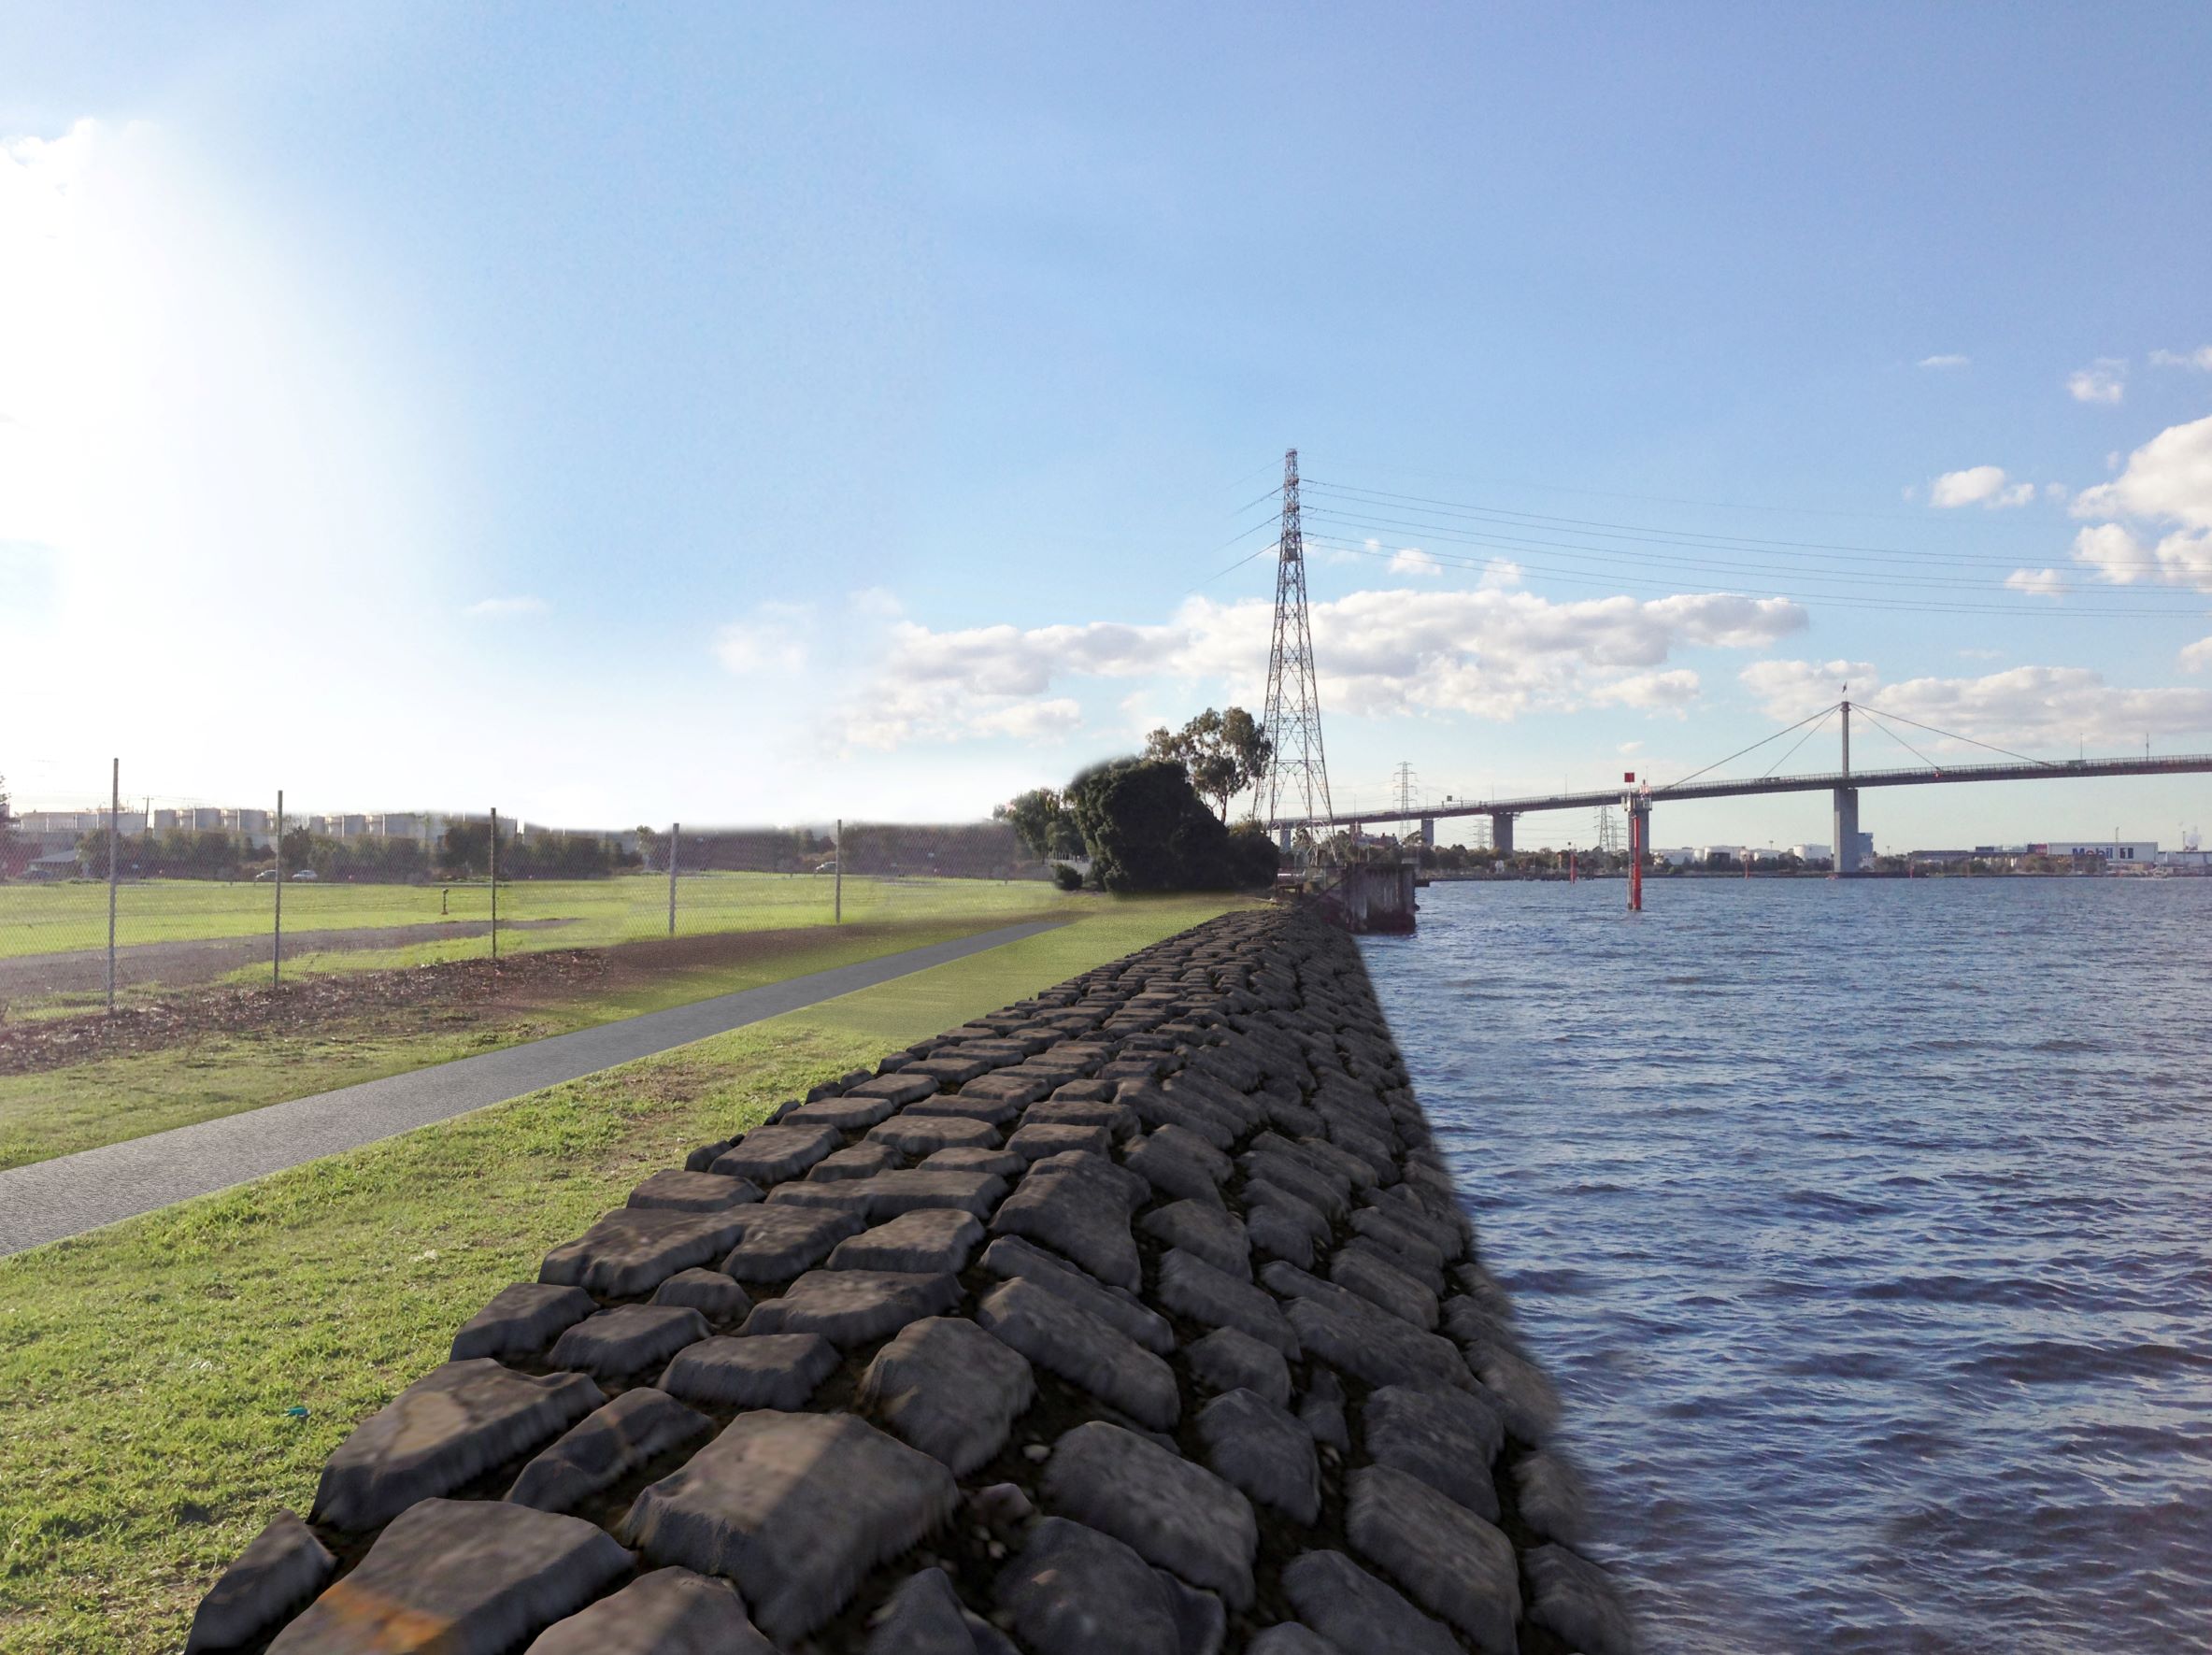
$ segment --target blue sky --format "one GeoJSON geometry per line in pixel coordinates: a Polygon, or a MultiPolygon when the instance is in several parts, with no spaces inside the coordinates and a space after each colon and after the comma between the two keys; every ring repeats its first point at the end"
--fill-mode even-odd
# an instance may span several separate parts
{"type": "MultiPolygon", "coordinates": [[[[1225,698],[1258,703],[1271,562],[1266,495],[1293,443],[1307,473],[1316,628],[1336,794],[1373,802],[1404,760],[1433,793],[1506,792],[1691,770],[1834,698],[1838,683],[1905,716],[2027,751],[2212,749],[2212,124],[2203,113],[2212,18],[2203,7],[1041,8],[845,8],[835,21],[755,7],[29,7],[0,12],[0,647],[11,658],[0,757],[20,795],[62,804],[99,792],[110,751],[141,791],[360,808],[478,804],[575,821],[968,816],[1225,698]]],[[[1893,793],[1866,814],[1885,846],[2110,832],[2167,839],[2212,812],[2204,779],[1893,793]]],[[[1826,839],[1824,803],[1789,800],[1676,811],[1661,840],[1826,839]]],[[[1910,757],[1866,733],[1860,763],[1910,757]]],[[[1522,837],[1588,837],[1562,818],[1522,837]]]]}

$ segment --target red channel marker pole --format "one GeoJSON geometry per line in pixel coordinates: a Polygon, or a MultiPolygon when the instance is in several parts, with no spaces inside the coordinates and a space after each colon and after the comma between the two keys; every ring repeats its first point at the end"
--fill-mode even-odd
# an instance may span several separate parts
{"type": "MultiPolygon", "coordinates": [[[[1624,801],[1629,818],[1629,836],[1631,859],[1628,905],[1631,912],[1642,911],[1642,879],[1646,848],[1643,842],[1646,815],[1635,808],[1636,798],[1631,793],[1624,801]]],[[[1633,773],[1624,776],[1624,782],[1633,783],[1634,778],[1633,773]]]]}

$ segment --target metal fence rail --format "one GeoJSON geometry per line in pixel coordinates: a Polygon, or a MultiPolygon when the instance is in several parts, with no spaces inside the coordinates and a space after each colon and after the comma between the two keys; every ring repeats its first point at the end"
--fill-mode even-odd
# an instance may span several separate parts
{"type": "Polygon", "coordinates": [[[841,821],[785,828],[701,825],[576,831],[520,820],[494,807],[366,814],[299,812],[274,788],[267,808],[126,793],[120,760],[78,809],[18,806],[0,831],[0,1019],[77,1015],[207,988],[284,985],[305,976],[535,953],[926,917],[976,905],[975,881],[1036,881],[1046,877],[1004,822],[934,824],[841,821]]]}

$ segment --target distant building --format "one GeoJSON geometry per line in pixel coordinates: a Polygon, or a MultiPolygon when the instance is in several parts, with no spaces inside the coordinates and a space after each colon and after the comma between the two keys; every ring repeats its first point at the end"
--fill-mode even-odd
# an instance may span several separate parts
{"type": "Polygon", "coordinates": [[[2160,849],[2156,841],[2089,840],[2076,838],[2028,843],[2023,853],[2056,858],[2070,858],[2077,861],[2098,858],[2113,863],[2154,864],[2159,861],[2160,849]]]}
{"type": "Polygon", "coordinates": [[[1824,843],[1805,843],[1787,847],[1788,853],[1805,863],[1829,861],[1832,857],[1832,847],[1824,843]]]}

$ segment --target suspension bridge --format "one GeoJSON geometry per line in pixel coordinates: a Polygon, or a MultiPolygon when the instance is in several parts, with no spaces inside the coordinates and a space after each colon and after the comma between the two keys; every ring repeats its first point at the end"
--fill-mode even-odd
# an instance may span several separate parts
{"type": "Polygon", "coordinates": [[[1297,455],[1293,449],[1285,459],[1274,633],[1263,724],[1274,758],[1259,787],[1263,819],[1287,849],[1301,830],[1316,844],[1336,832],[1395,823],[1416,829],[1420,845],[1434,845],[1437,820],[1487,816],[1493,849],[1511,852],[1518,818],[1550,811],[1620,807],[1629,817],[1633,906],[1640,906],[1640,867],[1652,849],[1650,825],[1653,808],[1661,804],[1770,794],[1827,792],[1832,794],[1834,869],[1840,876],[1862,872],[1860,792],[1871,788],[2212,773],[2212,753],[2044,761],[1845,697],[1686,777],[1662,785],[1625,773],[1620,785],[1543,795],[1417,803],[1407,797],[1374,809],[1335,810],[1330,799],[1308,616],[1297,455]],[[1854,711],[1924,762],[1917,767],[1853,769],[1850,746],[1854,711]],[[1785,775],[1773,773],[1840,714],[1841,763],[1836,770],[1785,775]],[[1999,755],[1995,760],[1946,764],[1933,760],[1899,732],[1897,724],[1999,755]],[[1712,774],[1798,731],[1800,737],[1765,774],[1750,778],[1721,778],[1712,774]]]}

